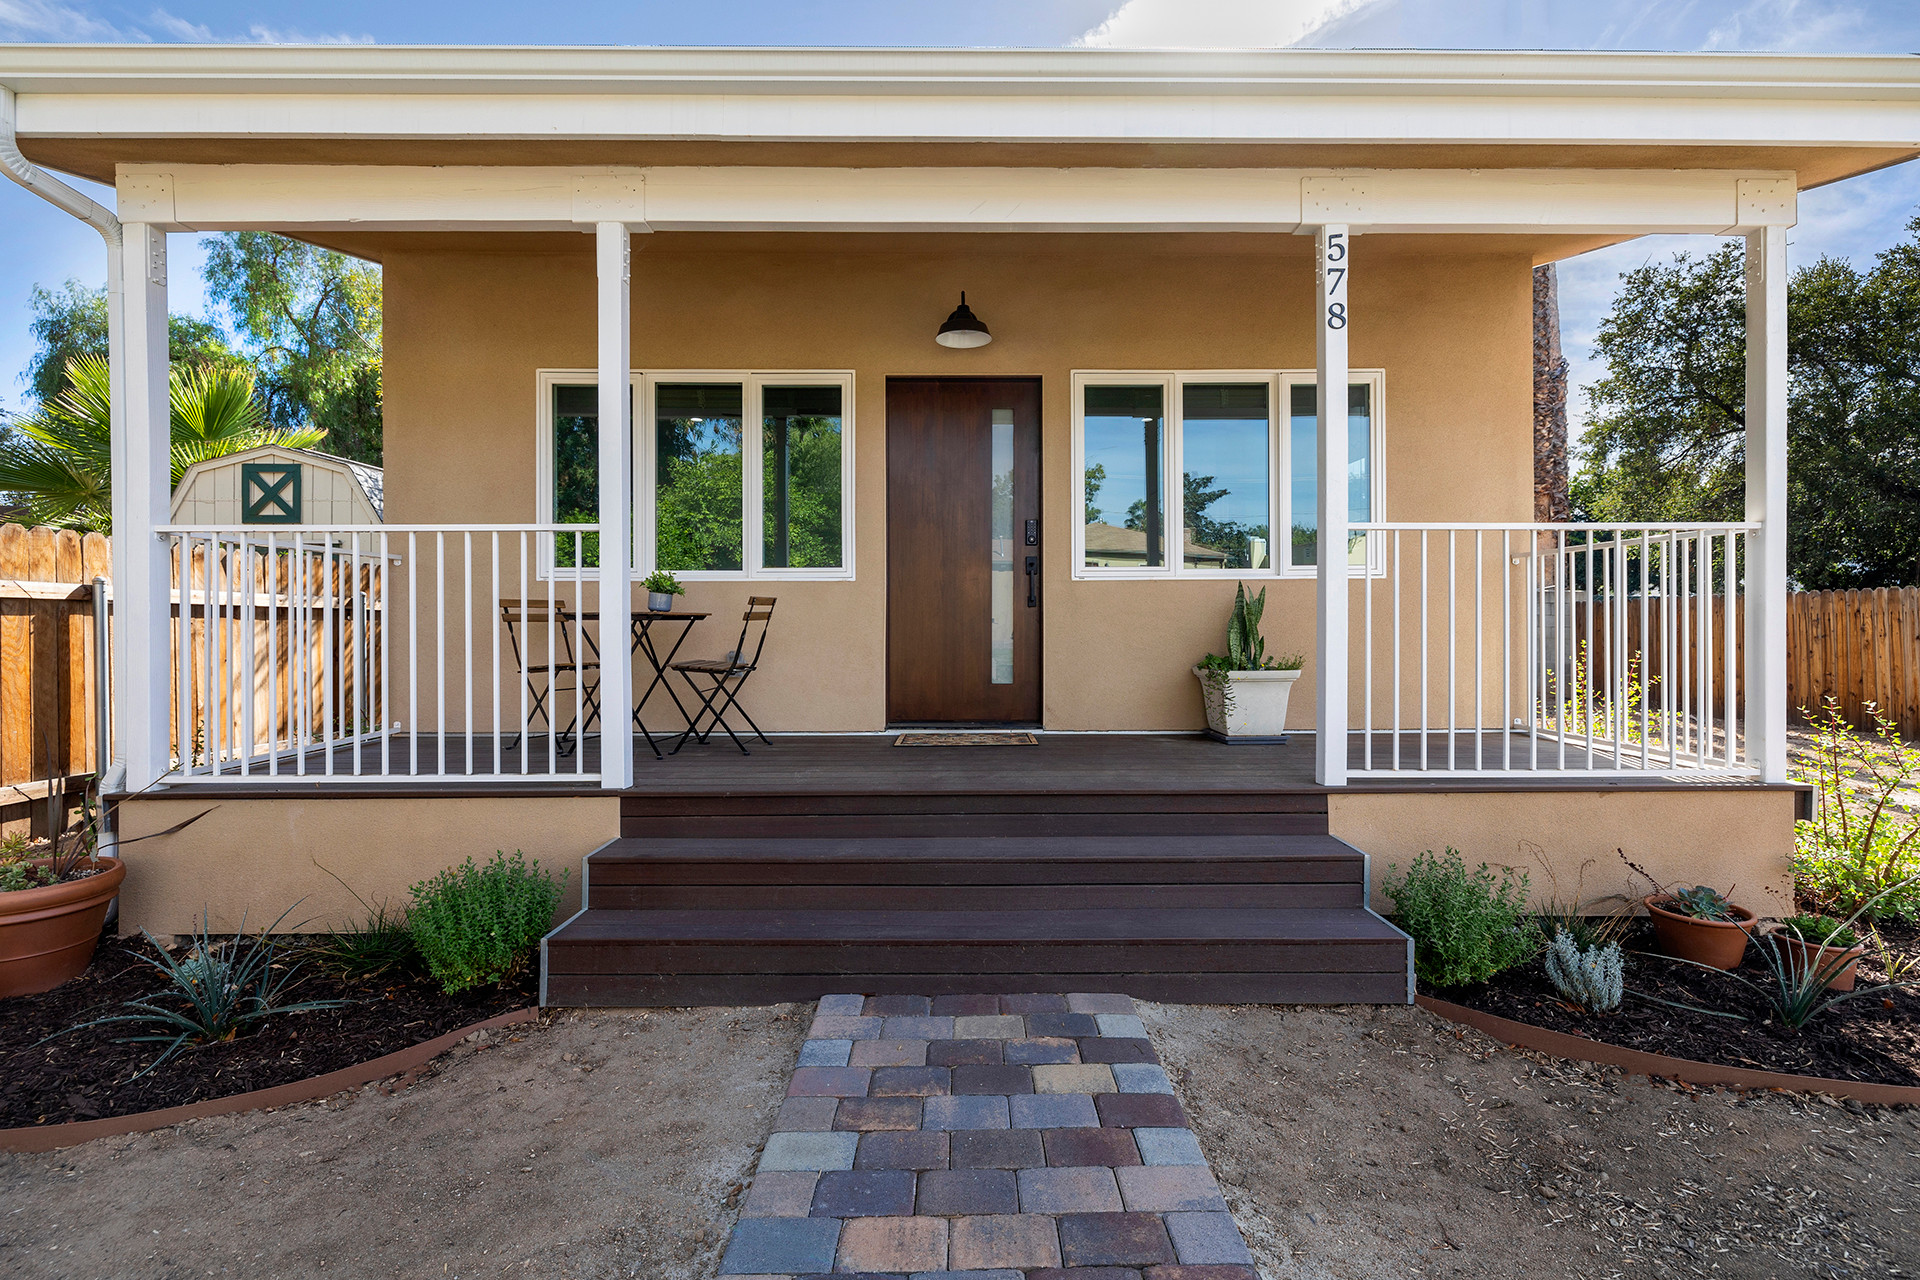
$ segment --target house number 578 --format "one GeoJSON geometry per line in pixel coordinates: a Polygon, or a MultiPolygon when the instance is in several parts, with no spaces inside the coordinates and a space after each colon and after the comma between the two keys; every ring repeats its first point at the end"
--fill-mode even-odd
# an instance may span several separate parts
{"type": "Polygon", "coordinates": [[[1330,233],[1327,237],[1325,260],[1328,300],[1325,321],[1328,328],[1335,330],[1345,329],[1347,322],[1347,306],[1340,296],[1344,291],[1344,281],[1347,269],[1334,264],[1342,262],[1347,254],[1344,233],[1330,233]]]}

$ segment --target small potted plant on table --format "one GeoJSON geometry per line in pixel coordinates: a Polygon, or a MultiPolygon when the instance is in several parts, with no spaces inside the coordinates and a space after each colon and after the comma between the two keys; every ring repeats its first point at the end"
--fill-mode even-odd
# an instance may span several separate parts
{"type": "Polygon", "coordinates": [[[675,597],[684,593],[685,589],[671,572],[664,570],[655,570],[644,579],[642,584],[647,592],[648,611],[664,613],[673,611],[675,597]]]}
{"type": "Polygon", "coordinates": [[[1265,606],[1266,588],[1249,598],[1242,583],[1237,589],[1227,633],[1227,653],[1206,655],[1192,670],[1200,682],[1208,735],[1220,741],[1239,744],[1284,742],[1286,717],[1291,691],[1304,666],[1304,656],[1268,658],[1258,626],[1265,606]]]}

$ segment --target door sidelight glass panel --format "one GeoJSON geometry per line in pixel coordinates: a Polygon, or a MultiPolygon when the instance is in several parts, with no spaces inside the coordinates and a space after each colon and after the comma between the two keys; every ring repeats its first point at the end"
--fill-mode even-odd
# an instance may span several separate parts
{"type": "Polygon", "coordinates": [[[1184,544],[1181,563],[1188,568],[1265,569],[1270,567],[1269,392],[1268,384],[1188,384],[1182,388],[1182,460],[1184,544]]]}
{"type": "Polygon", "coordinates": [[[1014,683],[1013,648],[1015,584],[1014,482],[1015,478],[1013,410],[1005,409],[991,410],[991,512],[990,543],[991,565],[991,683],[1010,684],[1014,683]]]}
{"type": "Polygon", "coordinates": [[[763,566],[770,568],[839,568],[842,564],[842,389],[838,386],[767,386],[762,391],[762,484],[763,566]]]}
{"type": "Polygon", "coordinates": [[[1165,526],[1164,471],[1165,404],[1162,386],[1086,386],[1084,409],[1085,564],[1090,567],[1163,567],[1165,526]]]}
{"type": "Polygon", "coordinates": [[[743,567],[742,472],[743,387],[738,382],[705,384],[663,383],[656,390],[657,565],[668,570],[738,570],[743,567]]]}

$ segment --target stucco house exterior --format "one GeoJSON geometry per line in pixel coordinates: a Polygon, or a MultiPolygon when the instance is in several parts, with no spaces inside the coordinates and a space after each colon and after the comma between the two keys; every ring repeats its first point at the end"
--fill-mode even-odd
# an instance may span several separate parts
{"type": "Polygon", "coordinates": [[[1490,53],[76,47],[0,47],[0,136],[15,176],[103,228],[113,261],[116,463],[115,773],[128,835],[214,812],[130,857],[122,921],[156,929],[354,906],[323,869],[377,899],[465,856],[504,847],[586,867],[584,910],[549,941],[549,998],[584,1002],[772,998],[846,989],[980,988],[1038,973],[1112,976],[1122,990],[1246,999],[1407,999],[1405,940],[1368,909],[1383,865],[1442,845],[1615,889],[1621,850],[1662,878],[1783,894],[1797,804],[1785,760],[1785,257],[1798,194],[1920,153],[1920,63],[1910,58],[1490,53]],[[164,444],[168,235],[264,228],[380,262],[385,275],[385,523],[377,528],[169,522],[164,444]],[[1744,236],[1748,256],[1747,519],[1727,526],[1561,526],[1533,519],[1532,269],[1596,247],[1659,232],[1744,236]],[[1195,659],[1220,647],[1236,584],[1265,589],[1268,651],[1306,656],[1284,745],[1203,742],[1195,659]],[[726,651],[754,597],[778,601],[741,706],[767,737],[674,744],[695,704],[668,661],[726,651]],[[1033,746],[894,748],[897,730],[1035,729],[1033,746]],[[290,626],[317,628],[329,658],[297,690],[273,672],[290,626]],[[676,618],[650,619],[635,580],[662,567],[685,583],[676,618]],[[54,185],[61,172],[114,185],[112,213],[54,185]],[[964,292],[976,328],[935,341],[964,292]],[[186,564],[198,623],[169,613],[186,564]]]}

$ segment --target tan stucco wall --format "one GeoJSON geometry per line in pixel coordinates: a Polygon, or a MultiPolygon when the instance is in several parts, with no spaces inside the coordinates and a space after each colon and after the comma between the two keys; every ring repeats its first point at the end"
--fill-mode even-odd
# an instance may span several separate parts
{"type": "Polygon", "coordinates": [[[1338,793],[1329,798],[1330,832],[1371,855],[1376,908],[1391,910],[1391,901],[1378,896],[1389,862],[1404,868],[1422,851],[1457,847],[1470,867],[1482,862],[1528,870],[1535,901],[1544,905],[1549,898],[1588,900],[1647,887],[1622,864],[1622,852],[1664,884],[1703,884],[1734,891],[1735,900],[1765,915],[1789,910],[1795,796],[1791,791],[1727,790],[1617,791],[1338,793]]]}
{"type": "MultiPolygon", "coordinates": [[[[1194,251],[1120,236],[1008,241],[978,236],[926,240],[762,238],[678,248],[675,236],[635,237],[632,358],[639,369],[854,369],[856,374],[856,581],[835,583],[691,583],[686,605],[716,613],[686,653],[727,649],[746,594],[775,594],[781,601],[763,672],[749,698],[766,729],[871,730],[885,726],[885,394],[889,375],[1023,375],[1043,378],[1045,724],[1052,729],[1187,729],[1201,723],[1191,661],[1221,645],[1232,582],[1088,582],[1071,580],[1070,372],[1076,369],[1311,368],[1314,358],[1311,246],[1296,236],[1213,238],[1194,251]],[[992,346],[963,353],[940,348],[930,338],[962,288],[995,335],[992,346]]],[[[584,236],[578,253],[526,253],[390,251],[386,256],[385,455],[389,522],[529,521],[535,518],[536,368],[591,368],[595,360],[592,262],[584,236]]],[[[1531,254],[1462,252],[1470,237],[1428,250],[1413,236],[1371,247],[1363,236],[1354,252],[1352,366],[1386,369],[1383,519],[1527,520],[1531,515],[1531,254]]],[[[1312,653],[1314,584],[1309,580],[1272,581],[1265,626],[1271,649],[1312,653]]],[[[1315,673],[1311,665],[1294,695],[1291,724],[1312,725],[1315,673]]]]}
{"type": "Polygon", "coordinates": [[[144,928],[164,937],[196,930],[204,910],[214,931],[239,927],[263,928],[292,907],[282,929],[320,931],[365,915],[360,901],[406,906],[410,886],[470,856],[482,864],[497,851],[523,851],[547,868],[570,873],[561,915],[579,909],[582,857],[618,835],[618,797],[583,797],[244,799],[133,799],[119,806],[123,835],[132,838],[163,830],[206,809],[212,811],[182,832],[125,846],[128,873],[121,895],[120,929],[127,934],[144,928]]]}

